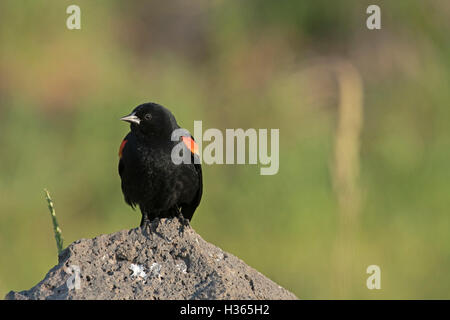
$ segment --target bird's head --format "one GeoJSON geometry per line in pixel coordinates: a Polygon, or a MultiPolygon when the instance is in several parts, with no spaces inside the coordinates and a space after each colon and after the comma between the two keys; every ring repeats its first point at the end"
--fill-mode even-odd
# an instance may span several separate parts
{"type": "Polygon", "coordinates": [[[140,134],[147,136],[170,136],[172,133],[178,126],[174,117],[170,111],[161,105],[154,103],[146,103],[138,106],[128,115],[121,118],[120,120],[125,121],[130,123],[131,131],[140,134]]]}

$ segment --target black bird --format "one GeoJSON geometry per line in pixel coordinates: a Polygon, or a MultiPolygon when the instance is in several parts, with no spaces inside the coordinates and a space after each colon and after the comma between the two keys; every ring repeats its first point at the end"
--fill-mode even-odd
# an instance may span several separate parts
{"type": "Polygon", "coordinates": [[[126,203],[133,207],[138,205],[142,214],[141,226],[155,218],[174,217],[183,217],[190,221],[202,198],[202,171],[198,156],[198,148],[192,136],[187,132],[181,136],[179,141],[171,141],[173,130],[180,129],[172,113],[164,107],[155,103],[145,103],[135,108],[131,114],[120,119],[130,123],[131,130],[123,140],[119,150],[119,174],[121,178],[121,185],[126,203]],[[179,164],[174,163],[171,156],[173,148],[180,144],[191,161],[179,164]]]}

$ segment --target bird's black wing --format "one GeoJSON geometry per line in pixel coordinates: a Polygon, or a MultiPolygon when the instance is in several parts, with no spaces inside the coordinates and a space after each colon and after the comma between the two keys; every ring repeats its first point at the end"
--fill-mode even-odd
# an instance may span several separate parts
{"type": "MultiPolygon", "coordinates": [[[[202,172],[201,164],[199,163],[194,163],[194,166],[197,172],[199,181],[199,185],[197,193],[193,200],[191,204],[194,208],[194,211],[199,205],[202,197],[203,191],[202,172]]],[[[191,219],[194,212],[193,211],[192,214],[189,218],[189,220],[191,219]]],[[[197,157],[199,156],[193,155],[193,157],[197,157]]]]}
{"type": "Polygon", "coordinates": [[[131,135],[131,131],[123,140],[120,147],[119,152],[119,163],[118,167],[119,175],[121,178],[121,186],[124,197],[125,202],[129,205],[135,210],[136,203],[133,202],[130,197],[130,187],[128,182],[130,173],[126,170],[128,160],[126,159],[130,157],[130,145],[134,143],[134,139],[132,133],[131,135]]]}
{"type": "MultiPolygon", "coordinates": [[[[202,197],[203,192],[202,171],[201,165],[199,157],[194,150],[190,150],[191,152],[191,162],[194,166],[195,170],[197,174],[198,182],[198,188],[196,193],[192,200],[189,204],[183,206],[181,210],[183,215],[186,219],[191,220],[194,213],[196,209],[199,205],[202,197]]],[[[195,142],[194,137],[190,136],[191,139],[195,142]]]]}

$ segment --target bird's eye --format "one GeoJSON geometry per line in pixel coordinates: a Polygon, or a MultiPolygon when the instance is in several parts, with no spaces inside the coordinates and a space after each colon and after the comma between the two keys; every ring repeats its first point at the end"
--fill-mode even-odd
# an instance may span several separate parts
{"type": "Polygon", "coordinates": [[[148,113],[144,116],[145,120],[151,120],[152,116],[150,113],[148,113]]]}

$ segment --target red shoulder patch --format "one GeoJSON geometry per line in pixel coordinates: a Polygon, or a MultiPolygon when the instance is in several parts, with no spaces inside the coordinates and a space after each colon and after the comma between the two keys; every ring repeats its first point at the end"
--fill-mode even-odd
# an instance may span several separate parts
{"type": "Polygon", "coordinates": [[[123,157],[122,156],[123,150],[127,142],[127,140],[123,140],[120,146],[118,156],[119,154],[119,158],[123,157]]]}
{"type": "Polygon", "coordinates": [[[184,143],[191,152],[198,155],[199,153],[198,146],[196,142],[190,137],[187,137],[183,136],[182,139],[184,143]]]}

